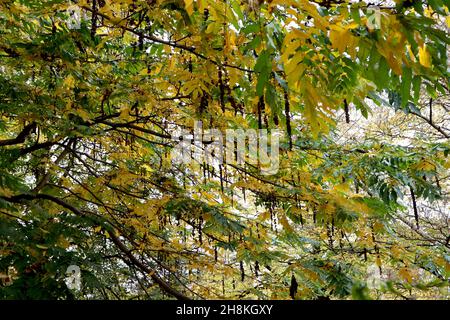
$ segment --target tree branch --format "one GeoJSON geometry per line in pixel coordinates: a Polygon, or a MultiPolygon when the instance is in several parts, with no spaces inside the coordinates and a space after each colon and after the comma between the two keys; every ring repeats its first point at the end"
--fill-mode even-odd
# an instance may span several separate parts
{"type": "Polygon", "coordinates": [[[440,127],[433,122],[431,121],[433,120],[429,119],[421,114],[414,111],[410,111],[410,113],[419,117],[424,120],[435,129],[445,137],[445,138],[450,139],[450,135],[447,133],[440,127]]]}
{"type": "MultiPolygon", "coordinates": [[[[125,244],[121,242],[117,236],[113,232],[109,232],[110,238],[117,248],[125,254],[131,262],[149,275],[155,283],[157,283],[163,291],[180,300],[192,300],[182,293],[173,288],[167,283],[157,275],[156,271],[148,267],[136,258],[126,246],[125,244]]],[[[87,216],[82,211],[68,203],[56,197],[46,194],[21,194],[16,196],[6,197],[0,196],[4,200],[15,203],[20,203],[24,200],[30,200],[41,199],[48,200],[57,204],[69,210],[75,214],[79,216],[87,216]]]]}
{"type": "Polygon", "coordinates": [[[12,139],[0,140],[0,146],[14,145],[23,143],[28,135],[36,128],[36,124],[37,123],[33,122],[24,127],[22,131],[19,133],[17,137],[12,139]]]}

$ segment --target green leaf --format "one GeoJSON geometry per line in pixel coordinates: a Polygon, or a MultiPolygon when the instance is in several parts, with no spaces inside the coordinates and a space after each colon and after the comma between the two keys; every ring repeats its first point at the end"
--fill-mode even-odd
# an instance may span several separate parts
{"type": "Polygon", "coordinates": [[[417,76],[415,76],[413,80],[413,89],[414,95],[413,99],[415,103],[419,103],[418,102],[420,96],[421,82],[422,81],[421,77],[417,76]]]}
{"type": "Polygon", "coordinates": [[[244,20],[244,16],[238,2],[235,0],[230,0],[230,4],[231,4],[233,10],[236,14],[240,20],[244,20]]]}
{"type": "Polygon", "coordinates": [[[401,82],[401,105],[403,109],[406,106],[409,101],[410,97],[411,86],[412,78],[412,71],[410,68],[404,67],[403,70],[401,82]]]}
{"type": "Polygon", "coordinates": [[[259,72],[258,79],[256,87],[256,93],[258,96],[262,96],[264,88],[268,81],[271,73],[272,68],[270,58],[270,53],[267,51],[263,51],[258,58],[254,68],[255,72],[259,72]]]}

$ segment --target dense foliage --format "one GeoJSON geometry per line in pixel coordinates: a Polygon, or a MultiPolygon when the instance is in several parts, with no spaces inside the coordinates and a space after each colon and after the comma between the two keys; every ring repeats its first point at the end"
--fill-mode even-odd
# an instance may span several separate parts
{"type": "Polygon", "coordinates": [[[0,0],[0,247],[1,299],[103,299],[216,298],[305,299],[448,298],[450,267],[449,197],[450,138],[449,99],[449,1],[379,1],[378,5],[352,1],[251,0],[0,0]],[[278,173],[262,175],[259,163],[224,163],[216,166],[203,162],[177,163],[171,157],[174,130],[193,130],[195,120],[202,120],[204,129],[282,129],[278,173]],[[68,289],[66,269],[72,264],[81,268],[81,289],[68,289]]]}

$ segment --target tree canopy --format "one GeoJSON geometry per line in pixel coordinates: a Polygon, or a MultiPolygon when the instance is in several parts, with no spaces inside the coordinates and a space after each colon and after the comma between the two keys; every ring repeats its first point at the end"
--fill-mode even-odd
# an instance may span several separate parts
{"type": "MultiPolygon", "coordinates": [[[[360,2],[354,1],[258,0],[0,0],[0,275],[0,297],[6,299],[346,299],[448,298],[450,269],[449,194],[450,143],[449,90],[449,0],[360,2]],[[203,130],[252,129],[281,130],[278,172],[269,175],[261,172],[261,163],[244,162],[211,164],[204,161],[175,162],[172,151],[179,141],[171,137],[178,129],[193,132],[196,121],[202,121],[203,130]],[[73,290],[66,284],[68,266],[80,267],[81,287],[73,290]]],[[[208,141],[200,141],[199,149],[208,148],[208,141]]]]}

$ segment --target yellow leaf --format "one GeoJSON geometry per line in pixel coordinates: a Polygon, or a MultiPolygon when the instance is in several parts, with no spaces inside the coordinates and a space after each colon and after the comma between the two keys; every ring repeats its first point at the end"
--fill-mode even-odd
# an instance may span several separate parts
{"type": "Polygon", "coordinates": [[[382,262],[379,256],[378,258],[377,256],[376,260],[376,264],[379,268],[380,267],[382,266],[382,262]]]}
{"type": "Polygon", "coordinates": [[[145,76],[148,75],[149,71],[148,73],[148,68],[146,67],[147,68],[143,68],[139,73],[139,75],[145,76]]]}
{"type": "Polygon", "coordinates": [[[288,232],[293,232],[293,229],[288,220],[286,216],[285,215],[281,215],[280,220],[280,222],[284,229],[288,232]]]}
{"type": "Polygon", "coordinates": [[[110,15],[111,17],[112,10],[108,2],[105,2],[104,6],[100,8],[99,9],[98,11],[102,14],[109,17],[110,15]]]}
{"type": "Polygon", "coordinates": [[[206,33],[208,34],[213,33],[219,29],[220,25],[216,23],[213,22],[209,24],[205,32],[206,33]]]}
{"type": "Polygon", "coordinates": [[[330,32],[330,40],[332,44],[332,47],[336,49],[341,53],[343,53],[347,47],[349,34],[348,33],[344,28],[337,27],[333,27],[333,28],[330,32]]]}
{"type": "Polygon", "coordinates": [[[5,197],[9,197],[13,195],[13,193],[10,189],[2,187],[0,187],[0,195],[4,196],[5,197]]]}
{"type": "Polygon", "coordinates": [[[193,6],[193,0],[184,0],[185,4],[185,8],[188,14],[191,15],[193,14],[194,7],[193,6]]]}
{"type": "Polygon", "coordinates": [[[350,187],[348,183],[340,183],[342,184],[335,185],[334,188],[335,190],[343,193],[347,193],[350,192],[350,187]]]}
{"type": "Polygon", "coordinates": [[[73,88],[75,84],[75,80],[73,76],[71,75],[70,75],[66,77],[63,82],[63,85],[68,88],[71,89],[73,88]]]}
{"type": "Polygon", "coordinates": [[[399,273],[400,277],[407,281],[408,283],[412,283],[412,275],[408,268],[406,267],[399,269],[399,273]]]}
{"type": "Polygon", "coordinates": [[[398,259],[401,255],[403,251],[401,247],[397,245],[393,245],[391,248],[391,252],[394,258],[398,259]]]}
{"type": "Polygon", "coordinates": [[[325,213],[329,215],[333,215],[335,213],[336,209],[336,207],[329,203],[327,203],[325,204],[320,206],[320,209],[325,213]]]}
{"type": "Polygon", "coordinates": [[[206,0],[199,0],[198,2],[197,0],[198,10],[201,12],[203,12],[206,7],[207,7],[206,0]]]}
{"type": "Polygon", "coordinates": [[[57,243],[58,245],[59,246],[65,249],[69,247],[70,246],[70,242],[65,238],[62,236],[61,235],[58,239],[57,243]]]}
{"type": "Polygon", "coordinates": [[[144,163],[141,167],[147,171],[148,172],[154,172],[154,169],[149,166],[150,165],[145,164],[144,163]]]}
{"type": "Polygon", "coordinates": [[[406,46],[408,54],[410,58],[413,62],[416,62],[416,59],[413,52],[412,53],[411,46],[409,45],[406,46]]]}
{"type": "Polygon", "coordinates": [[[129,119],[130,118],[130,114],[129,109],[125,108],[123,108],[120,112],[119,119],[125,121],[129,119]]]}
{"type": "Polygon", "coordinates": [[[432,163],[428,161],[424,160],[421,160],[417,165],[417,169],[423,171],[434,171],[436,168],[436,166],[432,163]]]}
{"type": "Polygon", "coordinates": [[[270,217],[270,213],[269,211],[265,211],[263,212],[258,216],[258,220],[260,221],[264,221],[269,219],[270,217]]]}
{"type": "Polygon", "coordinates": [[[450,273],[450,264],[446,259],[442,257],[439,257],[433,260],[440,266],[444,266],[445,270],[445,272],[450,273]]]}
{"type": "Polygon", "coordinates": [[[75,111],[77,115],[78,115],[85,121],[89,120],[90,118],[90,116],[88,112],[82,109],[78,109],[75,111]]]}
{"type": "Polygon", "coordinates": [[[426,47],[426,44],[424,44],[423,47],[419,47],[419,60],[420,64],[427,68],[430,68],[431,66],[431,56],[428,51],[426,47]]]}
{"type": "Polygon", "coordinates": [[[380,233],[384,231],[384,227],[383,223],[382,223],[378,221],[376,221],[373,226],[373,228],[376,233],[380,233]]]}

